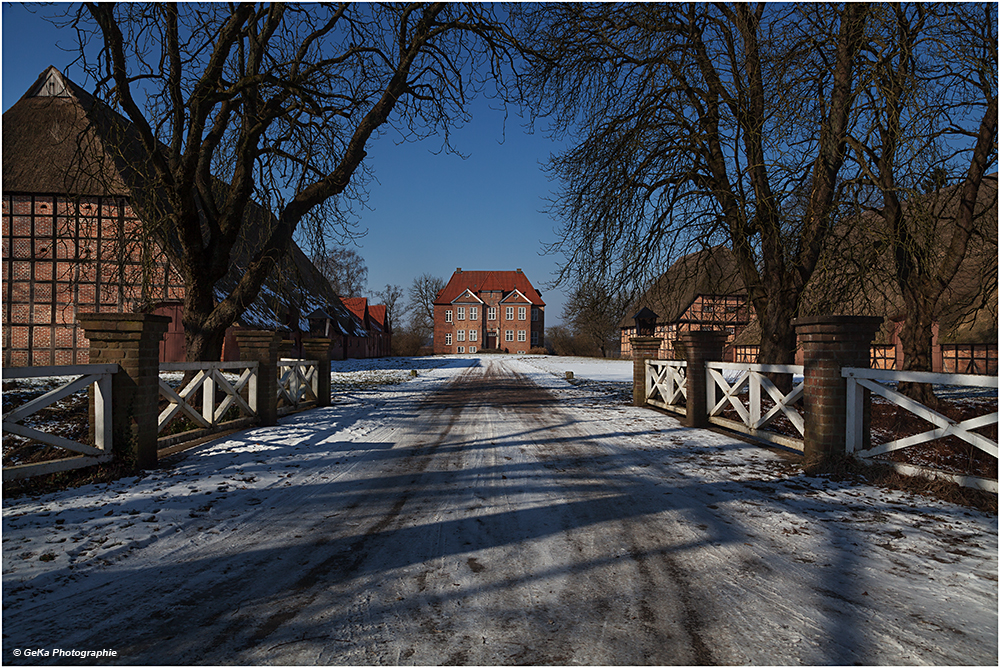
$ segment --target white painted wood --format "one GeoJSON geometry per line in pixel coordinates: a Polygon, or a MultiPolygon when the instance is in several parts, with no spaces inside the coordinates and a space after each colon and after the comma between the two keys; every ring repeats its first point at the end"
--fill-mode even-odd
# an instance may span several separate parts
{"type": "Polygon", "coordinates": [[[3,375],[5,379],[20,379],[54,377],[66,376],[112,374],[117,372],[120,367],[116,364],[86,364],[82,365],[48,366],[36,367],[3,368],[3,375]]]}
{"type": "Polygon", "coordinates": [[[106,453],[111,453],[113,448],[112,428],[113,430],[112,391],[113,374],[107,373],[99,375],[94,390],[94,423],[95,444],[98,449],[106,453]]]}
{"type": "Polygon", "coordinates": [[[10,423],[5,422],[3,426],[4,432],[15,434],[47,444],[55,446],[85,455],[101,455],[105,453],[102,450],[55,435],[43,432],[27,426],[15,423],[10,423]]]}
{"type": "Polygon", "coordinates": [[[11,411],[2,418],[4,422],[18,423],[38,411],[68,396],[88,387],[97,379],[93,374],[74,379],[67,383],[46,393],[39,397],[11,411]]]}
{"type": "Polygon", "coordinates": [[[873,380],[885,382],[911,382],[946,385],[996,388],[1000,387],[997,376],[991,376],[968,374],[952,374],[925,372],[901,371],[844,367],[842,371],[842,377],[873,380]]]}
{"type": "Polygon", "coordinates": [[[795,375],[802,375],[805,368],[801,365],[776,365],[754,364],[726,362],[707,362],[705,366],[708,368],[720,370],[753,371],[760,373],[785,373],[795,375]]]}
{"type": "Polygon", "coordinates": [[[41,475],[78,469],[112,461],[114,457],[109,453],[94,457],[76,457],[58,460],[7,467],[3,469],[3,481],[17,480],[41,475]]]}

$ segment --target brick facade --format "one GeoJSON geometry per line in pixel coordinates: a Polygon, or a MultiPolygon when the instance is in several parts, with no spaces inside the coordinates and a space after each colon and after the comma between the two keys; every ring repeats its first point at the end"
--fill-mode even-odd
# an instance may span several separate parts
{"type": "Polygon", "coordinates": [[[75,318],[80,313],[129,313],[147,304],[183,298],[183,283],[179,274],[171,268],[156,243],[142,244],[140,224],[127,203],[120,197],[71,197],[36,194],[13,194],[4,192],[2,200],[3,284],[3,366],[37,366],[87,363],[89,344],[75,318]]]}
{"type": "Polygon", "coordinates": [[[463,271],[458,268],[447,285],[438,295],[434,305],[434,354],[476,353],[483,349],[498,349],[513,353],[525,353],[534,347],[544,346],[544,304],[540,295],[520,269],[513,271],[463,271]]]}

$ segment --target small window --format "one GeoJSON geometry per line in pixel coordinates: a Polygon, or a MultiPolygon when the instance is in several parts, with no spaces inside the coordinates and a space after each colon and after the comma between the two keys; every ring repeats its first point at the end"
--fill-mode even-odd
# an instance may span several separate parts
{"type": "Polygon", "coordinates": [[[514,318],[514,307],[506,307],[506,319],[509,320],[513,320],[514,318]]]}
{"type": "Polygon", "coordinates": [[[517,339],[520,343],[526,341],[526,330],[518,330],[517,339]]]}
{"type": "Polygon", "coordinates": [[[466,341],[465,340],[465,330],[458,330],[457,333],[457,341],[462,342],[466,341]]]}
{"type": "Polygon", "coordinates": [[[465,351],[465,347],[463,346],[458,346],[457,348],[457,352],[460,353],[464,353],[465,351]]]}
{"type": "Polygon", "coordinates": [[[465,320],[465,308],[463,307],[458,307],[457,310],[457,320],[461,321],[465,320]]]}
{"type": "Polygon", "coordinates": [[[518,307],[518,320],[522,321],[526,320],[526,314],[527,310],[526,307],[518,307]]]}
{"type": "Polygon", "coordinates": [[[475,346],[470,346],[469,349],[469,353],[476,353],[477,351],[477,347],[475,346]]]}
{"type": "Polygon", "coordinates": [[[505,330],[505,340],[509,342],[513,342],[514,340],[514,331],[512,330],[505,330]]]}
{"type": "Polygon", "coordinates": [[[446,310],[445,313],[445,322],[448,323],[454,322],[452,317],[453,313],[452,310],[446,310]]]}
{"type": "Polygon", "coordinates": [[[446,333],[445,336],[445,345],[450,346],[452,345],[452,334],[450,333],[446,333]]]}
{"type": "Polygon", "coordinates": [[[478,307],[470,307],[469,318],[469,320],[474,321],[478,320],[478,307]]]}
{"type": "Polygon", "coordinates": [[[473,330],[469,330],[469,341],[477,341],[478,339],[478,330],[472,329],[473,330]]]}
{"type": "Polygon", "coordinates": [[[496,320],[497,316],[497,311],[496,307],[489,307],[487,313],[487,320],[496,320]]]}
{"type": "Polygon", "coordinates": [[[538,344],[538,332],[536,331],[532,331],[531,334],[531,342],[533,346],[539,345],[538,344]]]}
{"type": "Polygon", "coordinates": [[[532,321],[538,321],[540,316],[540,309],[536,307],[532,307],[532,315],[531,317],[532,321]]]}

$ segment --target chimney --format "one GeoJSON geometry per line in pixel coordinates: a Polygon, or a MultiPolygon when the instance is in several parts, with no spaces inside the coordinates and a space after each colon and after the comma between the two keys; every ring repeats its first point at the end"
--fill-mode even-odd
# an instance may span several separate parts
{"type": "Polygon", "coordinates": [[[518,273],[522,273],[522,269],[521,268],[517,268],[516,271],[518,273]]]}
{"type": "Polygon", "coordinates": [[[462,273],[462,269],[463,268],[459,267],[456,269],[456,273],[462,273]]]}

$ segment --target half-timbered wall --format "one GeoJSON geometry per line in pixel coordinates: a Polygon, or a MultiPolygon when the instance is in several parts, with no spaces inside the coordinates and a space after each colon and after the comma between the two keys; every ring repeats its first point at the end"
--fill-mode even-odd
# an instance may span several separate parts
{"type": "Polygon", "coordinates": [[[3,281],[3,366],[30,366],[86,363],[89,358],[89,344],[74,320],[78,312],[134,312],[144,305],[183,298],[183,284],[179,275],[170,267],[164,254],[153,244],[144,244],[141,226],[122,197],[89,197],[71,198],[47,195],[20,195],[4,193],[2,203],[3,281]]]}

